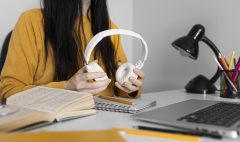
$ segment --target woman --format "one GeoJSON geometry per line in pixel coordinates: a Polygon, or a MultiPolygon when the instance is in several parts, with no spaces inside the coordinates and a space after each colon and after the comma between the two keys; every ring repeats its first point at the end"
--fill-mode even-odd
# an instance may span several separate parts
{"type": "Polygon", "coordinates": [[[119,36],[114,36],[106,38],[99,44],[91,57],[91,61],[97,61],[102,66],[106,73],[86,73],[84,65],[84,58],[83,54],[87,44],[93,36],[102,31],[116,27],[109,19],[106,0],[42,0],[43,9],[30,10],[22,14],[13,31],[12,37],[9,46],[9,51],[1,75],[1,81],[0,92],[3,98],[6,98],[18,92],[41,85],[49,87],[58,88],[91,93],[95,95],[107,95],[111,96],[114,94],[124,97],[136,97],[141,93],[140,89],[143,83],[144,74],[141,70],[135,69],[134,72],[139,76],[138,79],[130,78],[129,82],[124,83],[122,86],[115,82],[115,74],[118,64],[127,60],[122,47],[119,36]],[[110,79],[94,82],[93,79],[105,76],[107,74],[110,79]]]}

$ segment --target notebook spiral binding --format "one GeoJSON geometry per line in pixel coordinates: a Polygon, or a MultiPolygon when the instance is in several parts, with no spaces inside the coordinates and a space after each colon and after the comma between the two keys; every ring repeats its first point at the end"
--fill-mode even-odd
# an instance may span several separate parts
{"type": "MultiPolygon", "coordinates": [[[[94,97],[95,105],[95,109],[98,110],[109,111],[116,112],[129,113],[134,114],[142,111],[146,109],[151,107],[156,106],[157,102],[154,100],[147,100],[139,98],[137,99],[131,99],[130,101],[134,103],[133,105],[129,105],[120,103],[107,100],[99,98],[100,97],[94,97]]],[[[120,98],[127,101],[129,101],[129,99],[124,98],[120,98]]]]}
{"type": "Polygon", "coordinates": [[[95,109],[99,110],[110,111],[116,112],[129,113],[133,113],[130,109],[131,107],[130,106],[118,105],[114,104],[102,103],[95,103],[95,109]]]}

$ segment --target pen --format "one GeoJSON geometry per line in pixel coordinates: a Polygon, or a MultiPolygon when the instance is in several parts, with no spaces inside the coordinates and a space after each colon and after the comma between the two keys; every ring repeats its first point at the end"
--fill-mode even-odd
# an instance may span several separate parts
{"type": "Polygon", "coordinates": [[[232,66],[235,54],[235,52],[233,51],[231,56],[229,65],[228,69],[231,70],[232,70],[232,66]]]}
{"type": "Polygon", "coordinates": [[[228,66],[229,66],[229,64],[225,56],[223,56],[224,63],[228,66]]]}
{"type": "Polygon", "coordinates": [[[217,139],[222,139],[222,136],[221,135],[208,133],[195,131],[187,131],[183,129],[181,130],[176,130],[159,128],[144,126],[135,126],[133,127],[141,130],[157,131],[160,132],[173,133],[178,134],[191,135],[203,137],[209,137],[217,139]]]}
{"type": "Polygon", "coordinates": [[[235,68],[237,63],[236,62],[236,58],[234,58],[234,68],[235,68]]]}
{"type": "MultiPolygon", "coordinates": [[[[224,59],[221,55],[220,53],[219,55],[219,62],[221,65],[223,69],[227,71],[228,69],[228,65],[224,59]]],[[[228,77],[231,77],[231,74],[229,74],[230,76],[228,77]]]]}
{"type": "Polygon", "coordinates": [[[112,101],[124,104],[130,105],[130,106],[134,105],[134,103],[129,101],[124,100],[112,97],[100,95],[100,96],[98,97],[103,99],[112,101]]]}
{"type": "Polygon", "coordinates": [[[180,141],[191,142],[198,142],[200,141],[200,137],[199,136],[191,135],[176,134],[172,133],[160,132],[154,131],[140,130],[134,129],[118,128],[113,128],[113,130],[119,132],[123,134],[132,135],[142,136],[149,137],[159,138],[164,139],[168,139],[180,141]]]}
{"type": "Polygon", "coordinates": [[[238,61],[235,67],[235,70],[232,76],[233,80],[236,81],[239,74],[240,68],[240,59],[238,59],[238,61]]]}
{"type": "Polygon", "coordinates": [[[217,64],[221,70],[223,70],[223,72],[227,80],[230,84],[234,90],[235,91],[237,92],[238,90],[237,89],[229,77],[226,73],[225,71],[227,70],[224,70],[223,68],[216,58],[213,56],[214,59],[217,64]]]}
{"type": "Polygon", "coordinates": [[[234,85],[234,82],[232,78],[232,76],[230,72],[227,72],[228,71],[228,67],[221,55],[220,53],[219,55],[219,62],[223,71],[227,71],[225,72],[227,74],[229,78],[232,82],[234,85]]]}
{"type": "MultiPolygon", "coordinates": [[[[227,87],[224,93],[224,96],[227,97],[231,96],[235,96],[235,95],[231,86],[229,83],[229,82],[226,81],[225,83],[226,83],[227,87]]],[[[226,78],[224,79],[226,80],[226,78]]]]}

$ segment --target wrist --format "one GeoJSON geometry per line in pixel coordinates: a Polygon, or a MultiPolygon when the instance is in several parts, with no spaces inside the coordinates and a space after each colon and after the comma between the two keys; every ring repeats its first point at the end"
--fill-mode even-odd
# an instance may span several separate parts
{"type": "Polygon", "coordinates": [[[72,90],[69,88],[69,82],[67,81],[65,81],[63,87],[64,85],[64,89],[68,90],[72,90]]]}

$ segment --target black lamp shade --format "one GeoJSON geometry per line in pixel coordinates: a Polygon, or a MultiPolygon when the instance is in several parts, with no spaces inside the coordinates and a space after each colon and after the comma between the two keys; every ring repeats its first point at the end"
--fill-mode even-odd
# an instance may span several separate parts
{"type": "MultiPolygon", "coordinates": [[[[180,53],[180,54],[184,56],[189,57],[196,60],[198,57],[199,52],[199,48],[198,43],[201,41],[205,43],[212,49],[216,56],[218,56],[219,52],[220,52],[214,43],[209,39],[205,36],[205,30],[203,26],[198,24],[196,25],[193,26],[193,27],[187,35],[179,38],[172,43],[172,46],[177,49],[180,53]]],[[[205,77],[206,76],[200,75],[191,80],[185,87],[186,91],[190,93],[214,93],[216,90],[216,88],[214,84],[220,75],[219,68],[215,74],[210,80],[205,77]]]]}
{"type": "Polygon", "coordinates": [[[205,31],[204,27],[201,25],[195,25],[190,31],[188,34],[188,35],[182,37],[176,40],[172,43],[172,46],[176,48],[180,53],[181,55],[189,57],[196,60],[198,57],[199,49],[198,42],[203,38],[205,31]]]}
{"type": "Polygon", "coordinates": [[[195,60],[198,58],[199,51],[198,42],[194,42],[196,41],[192,38],[188,36],[183,36],[185,37],[182,37],[173,42],[172,45],[174,47],[179,51],[181,55],[185,57],[189,57],[195,60]]]}

